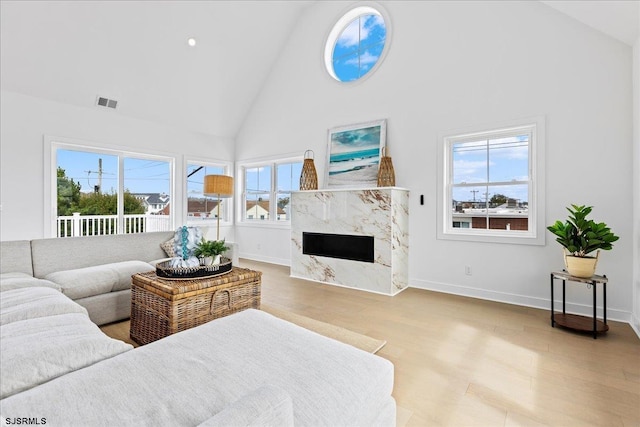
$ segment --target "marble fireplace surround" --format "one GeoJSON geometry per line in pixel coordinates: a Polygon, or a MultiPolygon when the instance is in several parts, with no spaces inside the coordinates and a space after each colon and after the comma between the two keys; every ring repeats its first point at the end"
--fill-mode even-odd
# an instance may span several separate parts
{"type": "Polygon", "coordinates": [[[409,190],[395,187],[379,188],[319,190],[293,192],[291,198],[291,277],[299,278],[388,295],[394,295],[408,287],[408,206],[409,190]],[[305,233],[324,233],[332,235],[372,236],[374,241],[374,263],[316,255],[303,254],[303,234],[305,233]]]}

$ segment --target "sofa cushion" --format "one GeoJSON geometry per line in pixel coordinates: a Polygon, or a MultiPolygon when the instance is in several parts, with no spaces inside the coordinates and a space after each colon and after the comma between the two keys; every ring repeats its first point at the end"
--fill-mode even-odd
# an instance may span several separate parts
{"type": "Polygon", "coordinates": [[[129,289],[131,285],[131,276],[134,274],[154,270],[155,267],[146,262],[140,261],[126,261],[116,263],[100,265],[72,270],[61,271],[48,274],[45,278],[60,285],[62,292],[70,298],[74,299],[78,299],[121,290],[129,289]]]}
{"type": "Polygon", "coordinates": [[[50,288],[37,287],[33,288],[16,289],[4,292],[0,301],[0,325],[8,324],[13,322],[55,315],[61,314],[76,313],[87,315],[86,309],[73,301],[58,291],[50,288]]]}
{"type": "Polygon", "coordinates": [[[161,258],[166,255],[159,245],[173,236],[174,232],[146,232],[144,233],[98,236],[73,237],[63,238],[37,239],[31,241],[33,264],[33,273],[35,277],[43,278],[54,272],[89,267],[99,264],[107,264],[132,260],[148,261],[161,258]]]}
{"type": "Polygon", "coordinates": [[[249,393],[226,407],[220,412],[199,425],[198,427],[218,427],[237,426],[258,427],[265,426],[294,427],[293,408],[292,399],[285,391],[277,387],[269,386],[263,386],[249,393]]]}
{"type": "Polygon", "coordinates": [[[174,238],[171,238],[171,239],[167,241],[160,244],[160,246],[166,254],[167,256],[172,258],[177,256],[176,255],[174,245],[174,238]]]}
{"type": "Polygon", "coordinates": [[[0,273],[0,292],[2,292],[14,289],[37,287],[42,287],[51,288],[60,291],[60,286],[48,280],[35,278],[25,273],[19,272],[12,273],[0,273]]]}
{"type": "Polygon", "coordinates": [[[387,360],[317,334],[258,310],[249,309],[170,336],[56,379],[40,386],[2,400],[2,417],[18,417],[37,409],[53,425],[95,425],[107,422],[114,425],[149,425],[160,426],[197,425],[208,420],[247,393],[264,385],[271,385],[286,391],[292,397],[295,426],[338,425],[351,426],[364,425],[377,418],[381,408],[395,407],[391,395],[393,384],[393,365],[387,360]]]}
{"type": "Polygon", "coordinates": [[[8,241],[0,242],[0,258],[2,261],[0,264],[0,273],[15,272],[19,272],[24,273],[30,276],[33,276],[33,272],[31,252],[31,243],[27,240],[23,240],[19,241],[8,241]]]}
{"type": "MultiPolygon", "coordinates": [[[[2,350],[0,354],[1,377],[0,386],[0,400],[4,398],[44,383],[62,375],[83,368],[131,349],[131,345],[108,337],[83,313],[70,313],[17,321],[0,326],[0,339],[2,343],[2,350]]],[[[101,386],[96,383],[94,387],[101,386]]]]}

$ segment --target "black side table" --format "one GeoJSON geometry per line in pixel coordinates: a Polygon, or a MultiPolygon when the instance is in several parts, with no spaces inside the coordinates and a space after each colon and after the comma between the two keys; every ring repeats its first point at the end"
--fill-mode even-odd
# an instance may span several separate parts
{"type": "Polygon", "coordinates": [[[565,271],[557,271],[551,273],[550,277],[551,291],[551,325],[553,328],[557,324],[564,327],[576,330],[589,332],[593,332],[593,338],[597,339],[597,333],[605,332],[609,330],[607,323],[606,312],[606,285],[608,281],[606,275],[601,276],[595,275],[589,278],[582,278],[573,276],[565,271]],[[585,283],[591,286],[593,291],[593,317],[591,318],[585,316],[570,314],[566,314],[565,309],[566,302],[565,295],[565,289],[566,281],[585,283]],[[554,310],[554,279],[562,280],[562,313],[556,313],[554,310]],[[596,285],[601,282],[603,289],[603,321],[597,319],[596,290],[596,285]]]}

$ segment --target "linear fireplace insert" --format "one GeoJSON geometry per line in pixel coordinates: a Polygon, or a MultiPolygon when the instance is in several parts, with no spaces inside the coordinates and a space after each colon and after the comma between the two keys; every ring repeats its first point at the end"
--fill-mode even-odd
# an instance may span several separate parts
{"type": "Polygon", "coordinates": [[[373,263],[374,261],[374,236],[348,235],[307,232],[303,232],[302,241],[302,250],[303,254],[320,256],[373,263]]]}

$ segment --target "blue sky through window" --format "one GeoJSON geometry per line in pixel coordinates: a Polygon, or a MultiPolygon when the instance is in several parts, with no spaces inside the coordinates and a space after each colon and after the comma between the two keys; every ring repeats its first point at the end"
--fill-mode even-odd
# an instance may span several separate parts
{"type": "Polygon", "coordinates": [[[245,188],[248,193],[267,193],[260,196],[264,199],[268,199],[271,188],[271,166],[260,166],[262,167],[247,168],[245,172],[245,188]]]}
{"type": "Polygon", "coordinates": [[[466,185],[453,188],[453,199],[457,201],[479,201],[489,199],[494,195],[501,194],[522,202],[528,202],[528,185],[521,183],[529,181],[529,134],[501,138],[457,143],[453,147],[453,185],[466,185]],[[478,186],[468,186],[477,182],[478,186]],[[499,183],[510,183],[506,185],[499,185],[499,183]]]}
{"type": "Polygon", "coordinates": [[[300,177],[302,169],[302,162],[297,162],[295,163],[279,164],[277,167],[277,176],[278,192],[285,192],[298,191],[299,189],[300,177]]]}
{"type": "Polygon", "coordinates": [[[366,14],[359,17],[347,25],[338,38],[334,47],[332,59],[335,74],[340,81],[347,82],[356,80],[369,72],[379,59],[383,50],[386,38],[386,28],[384,20],[380,15],[366,14]]]}
{"type": "MultiPolygon", "coordinates": [[[[66,176],[81,184],[81,192],[93,192],[95,187],[100,182],[100,159],[102,159],[102,183],[101,192],[114,195],[118,190],[118,156],[110,154],[57,149],[57,166],[65,170],[66,176]]],[[[169,194],[170,188],[170,167],[169,162],[160,160],[126,157],[124,161],[124,179],[125,189],[133,193],[162,193],[169,194]]]]}

